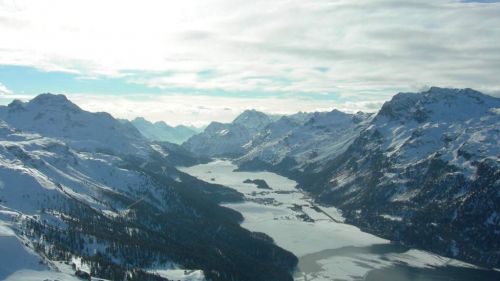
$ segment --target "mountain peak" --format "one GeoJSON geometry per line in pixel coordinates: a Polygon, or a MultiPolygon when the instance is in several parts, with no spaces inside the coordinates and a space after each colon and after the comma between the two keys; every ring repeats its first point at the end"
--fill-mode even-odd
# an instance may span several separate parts
{"type": "Polygon", "coordinates": [[[258,117],[267,116],[265,113],[258,111],[254,109],[247,109],[237,116],[233,122],[237,122],[241,120],[243,120],[247,118],[251,118],[258,117]]]}
{"type": "Polygon", "coordinates": [[[36,103],[53,102],[70,102],[65,95],[61,94],[43,93],[38,95],[29,102],[33,102],[36,103]]]}
{"type": "Polygon", "coordinates": [[[143,117],[137,117],[131,121],[132,123],[136,125],[139,124],[152,125],[152,123],[143,117]]]}
{"type": "Polygon", "coordinates": [[[8,104],[8,108],[10,112],[21,111],[19,110],[24,110],[24,108],[25,104],[20,100],[19,99],[15,99],[10,103],[8,104]]]}
{"type": "Polygon", "coordinates": [[[427,91],[416,93],[398,93],[389,101],[384,104],[377,115],[401,120],[406,119],[412,119],[418,122],[424,122],[430,114],[448,115],[448,118],[460,118],[462,119],[482,114],[491,108],[500,106],[500,99],[486,95],[478,91],[468,88],[461,89],[453,88],[448,88],[432,87],[427,91]]]}
{"type": "Polygon", "coordinates": [[[239,125],[245,127],[252,134],[256,133],[272,122],[271,118],[266,114],[262,112],[253,109],[243,111],[239,116],[235,118],[232,124],[239,125]]]}
{"type": "Polygon", "coordinates": [[[229,125],[219,122],[215,121],[211,121],[207,127],[206,127],[204,131],[207,132],[214,132],[220,130],[221,128],[225,128],[229,125]]]}
{"type": "Polygon", "coordinates": [[[139,130],[142,135],[151,140],[158,141],[166,141],[171,142],[176,144],[180,144],[196,133],[196,132],[184,126],[179,125],[175,127],[171,126],[164,121],[160,121],[152,122],[142,117],[137,117],[130,122],[133,126],[139,130]]]}
{"type": "Polygon", "coordinates": [[[152,124],[154,125],[154,126],[159,128],[166,129],[174,129],[178,127],[179,126],[175,127],[171,126],[165,122],[163,121],[158,121],[152,124]]]}
{"type": "Polygon", "coordinates": [[[167,130],[172,129],[174,128],[163,121],[152,122],[148,120],[143,117],[136,117],[136,118],[131,121],[131,122],[134,126],[145,127],[145,126],[157,128],[167,130]]]}
{"type": "Polygon", "coordinates": [[[61,106],[73,109],[80,109],[77,105],[70,101],[66,96],[61,94],[43,93],[30,100],[27,104],[30,106],[34,105],[46,107],[55,106],[61,106]]]}
{"type": "Polygon", "coordinates": [[[342,117],[350,116],[353,115],[339,110],[337,109],[333,109],[333,110],[327,113],[327,115],[331,116],[342,117]]]}
{"type": "Polygon", "coordinates": [[[251,129],[255,129],[264,127],[265,126],[271,122],[271,118],[269,116],[262,112],[258,111],[254,109],[249,109],[251,110],[246,110],[239,115],[234,119],[233,124],[239,124],[251,129]]]}

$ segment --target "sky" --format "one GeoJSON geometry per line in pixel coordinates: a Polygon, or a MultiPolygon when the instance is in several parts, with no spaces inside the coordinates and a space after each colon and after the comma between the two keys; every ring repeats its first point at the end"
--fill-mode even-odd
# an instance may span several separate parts
{"type": "Polygon", "coordinates": [[[92,111],[108,111],[116,117],[131,119],[140,115],[152,121],[163,120],[173,125],[181,124],[202,125],[214,120],[228,122],[245,109],[254,108],[268,113],[287,114],[296,112],[338,109],[350,112],[377,110],[397,92],[420,91],[432,86],[461,88],[470,87],[500,97],[500,1],[417,0],[377,0],[252,0],[115,1],[73,0],[0,0],[0,104],[7,104],[13,99],[27,99],[44,92],[64,94],[84,109],[92,111]]]}

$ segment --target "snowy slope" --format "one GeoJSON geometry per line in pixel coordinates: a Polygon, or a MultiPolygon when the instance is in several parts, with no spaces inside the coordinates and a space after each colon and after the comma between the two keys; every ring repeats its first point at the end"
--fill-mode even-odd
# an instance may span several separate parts
{"type": "MultiPolygon", "coordinates": [[[[19,241],[30,241],[30,235],[25,234],[29,229],[26,224],[32,220],[41,221],[63,231],[68,227],[68,215],[61,212],[75,200],[105,214],[116,216],[127,209],[122,201],[111,200],[110,194],[120,194],[129,198],[133,201],[150,194],[145,200],[149,201],[153,198],[165,198],[168,194],[168,190],[163,190],[149,178],[139,172],[120,168],[121,159],[114,156],[74,151],[59,140],[43,137],[37,134],[24,133],[12,129],[0,120],[0,213],[4,214],[0,219],[2,229],[10,229],[7,236],[0,237],[0,246],[6,250],[0,253],[17,253],[14,260],[2,255],[2,279],[12,274],[20,274],[25,277],[47,275],[45,272],[34,273],[30,271],[45,271],[50,268],[37,263],[41,260],[46,264],[50,259],[40,257],[31,250],[22,245],[19,241]]],[[[170,204],[150,201],[157,206],[165,210],[170,204]]],[[[80,254],[91,254],[92,248],[89,244],[89,248],[83,248],[80,254]]]]}
{"type": "Polygon", "coordinates": [[[371,231],[389,238],[437,252],[441,254],[496,266],[500,266],[499,244],[500,223],[497,215],[500,211],[500,126],[500,99],[492,97],[470,89],[448,89],[434,87],[424,93],[400,93],[384,104],[380,111],[352,143],[346,151],[322,167],[320,173],[301,175],[303,187],[316,194],[321,201],[341,207],[349,220],[371,231]]]}
{"type": "Polygon", "coordinates": [[[285,161],[292,162],[290,169],[296,169],[303,170],[310,167],[319,165],[341,153],[349,146],[362,129],[366,127],[367,121],[370,115],[362,113],[352,114],[343,113],[337,110],[329,112],[317,112],[309,114],[304,122],[303,114],[300,114],[300,119],[293,115],[283,117],[277,121],[272,123],[254,137],[251,144],[251,148],[247,154],[236,160],[241,167],[249,166],[255,163],[263,162],[267,165],[278,165],[285,161]]]}
{"type": "Polygon", "coordinates": [[[176,144],[180,144],[199,132],[194,128],[189,127],[180,125],[173,127],[169,125],[162,121],[157,122],[153,123],[141,117],[138,117],[131,121],[130,122],[147,138],[151,140],[158,141],[164,141],[171,142],[176,144]]]}
{"type": "MultiPolygon", "coordinates": [[[[39,263],[40,259],[31,249],[23,245],[21,241],[10,228],[9,225],[2,221],[0,221],[0,253],[9,253],[9,259],[2,259],[0,266],[0,279],[5,280],[10,275],[21,269],[28,269],[36,271],[42,271],[50,269],[46,266],[39,263]]],[[[0,216],[3,218],[8,215],[4,211],[0,211],[0,216]]]]}
{"type": "Polygon", "coordinates": [[[82,200],[96,208],[103,209],[120,209],[120,204],[113,206],[116,202],[104,200],[103,192],[131,192],[141,194],[146,191],[151,192],[155,189],[152,180],[138,172],[121,168],[124,160],[116,156],[100,153],[80,152],[72,149],[59,140],[43,137],[39,135],[19,132],[15,132],[0,121],[2,132],[0,143],[0,171],[3,187],[1,195],[3,206],[19,211],[25,214],[34,214],[43,206],[47,207],[47,201],[58,201],[50,199],[56,196],[69,196],[82,200]],[[16,185],[22,187],[22,189],[16,189],[16,185]]]}
{"type": "Polygon", "coordinates": [[[4,254],[8,254],[8,258],[2,258],[0,264],[0,280],[24,280],[29,281],[54,279],[64,281],[76,281],[81,280],[74,276],[73,272],[64,271],[64,268],[59,267],[54,264],[46,264],[46,261],[33,251],[32,246],[29,240],[21,238],[12,230],[16,228],[9,221],[20,217],[21,214],[1,208],[0,211],[0,253],[4,254]]]}

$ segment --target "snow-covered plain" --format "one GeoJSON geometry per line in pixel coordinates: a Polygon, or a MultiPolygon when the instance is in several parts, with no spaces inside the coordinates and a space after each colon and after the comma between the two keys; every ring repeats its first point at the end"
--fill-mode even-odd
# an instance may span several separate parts
{"type": "Polygon", "coordinates": [[[250,230],[266,233],[274,239],[276,244],[292,252],[299,257],[298,269],[294,276],[296,281],[345,280],[362,280],[372,271],[382,269],[392,269],[384,274],[399,273],[400,268],[416,270],[413,277],[397,275],[398,279],[389,280],[415,280],[410,278],[417,277],[421,280],[429,280],[428,270],[448,267],[478,270],[475,266],[427,252],[395,245],[386,240],[370,234],[362,232],[359,228],[343,223],[340,212],[336,208],[318,206],[303,192],[295,188],[296,182],[271,172],[236,172],[237,166],[226,160],[217,160],[210,163],[179,169],[208,182],[213,182],[234,188],[246,195],[246,201],[242,203],[234,203],[224,205],[242,213],[245,219],[242,226],[250,230]],[[264,179],[273,190],[258,189],[254,183],[242,183],[247,179],[264,179]],[[420,276],[418,270],[427,272],[420,276]]]}

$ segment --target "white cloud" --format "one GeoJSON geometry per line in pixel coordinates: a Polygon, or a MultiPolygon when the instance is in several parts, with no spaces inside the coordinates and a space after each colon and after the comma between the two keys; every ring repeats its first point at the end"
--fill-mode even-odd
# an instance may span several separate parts
{"type": "Polygon", "coordinates": [[[13,92],[0,82],[0,96],[5,95],[11,95],[12,93],[13,92]]]}
{"type": "Polygon", "coordinates": [[[325,0],[307,1],[276,0],[272,1],[215,0],[155,1],[96,1],[40,1],[18,0],[0,2],[0,33],[3,37],[0,52],[0,64],[17,64],[34,66],[46,70],[60,70],[80,73],[84,76],[119,76],[131,71],[135,72],[128,79],[154,87],[169,88],[221,89],[228,91],[251,91],[300,93],[338,92],[355,100],[363,100],[375,90],[385,93],[375,98],[385,98],[397,91],[415,90],[425,85],[471,87],[490,92],[500,91],[500,83],[497,76],[500,69],[500,4],[462,3],[450,0],[370,1],[325,0]],[[202,77],[196,73],[210,69],[216,73],[210,77],[202,77]],[[324,67],[328,71],[318,71],[317,67],[324,67]],[[156,74],[140,75],[142,71],[156,74]]]}

